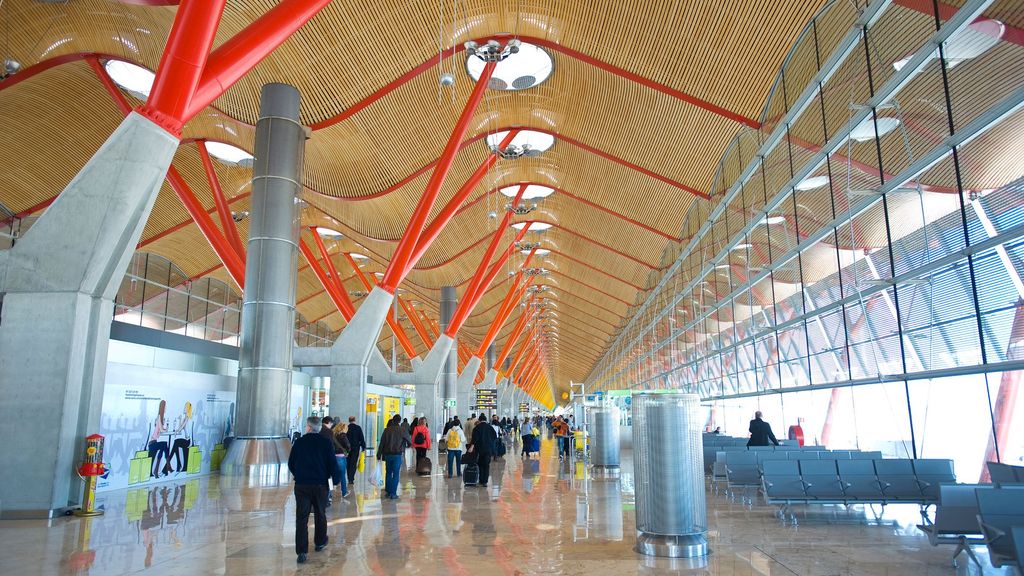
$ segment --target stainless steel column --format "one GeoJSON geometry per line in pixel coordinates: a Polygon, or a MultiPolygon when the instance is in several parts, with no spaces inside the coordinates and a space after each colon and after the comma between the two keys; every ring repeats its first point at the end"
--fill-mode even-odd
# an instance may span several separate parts
{"type": "Polygon", "coordinates": [[[619,409],[613,406],[592,407],[590,411],[591,449],[591,460],[594,476],[618,477],[620,469],[619,409]]]}
{"type": "Polygon", "coordinates": [[[266,84],[261,91],[260,115],[256,127],[251,212],[240,340],[236,437],[231,445],[223,466],[225,475],[244,478],[251,484],[270,485],[288,480],[287,463],[290,446],[287,436],[295,309],[299,223],[298,199],[300,194],[305,130],[299,121],[299,93],[292,85],[266,84]]]}
{"type": "Polygon", "coordinates": [[[677,393],[667,394],[635,394],[632,401],[636,504],[637,551],[645,555],[687,558],[703,557],[709,553],[706,538],[707,523],[703,468],[703,455],[698,395],[677,393]]]}
{"type": "MultiPolygon", "coordinates": [[[[467,406],[458,405],[452,409],[451,404],[458,401],[459,397],[457,388],[458,372],[458,343],[457,338],[452,346],[451,350],[442,370],[441,377],[441,395],[444,407],[444,421],[456,414],[456,410],[464,412],[463,418],[468,417],[467,406]]],[[[443,286],[441,290],[440,305],[440,316],[439,321],[442,334],[446,330],[454,314],[457,304],[457,295],[455,286],[443,286]]]]}

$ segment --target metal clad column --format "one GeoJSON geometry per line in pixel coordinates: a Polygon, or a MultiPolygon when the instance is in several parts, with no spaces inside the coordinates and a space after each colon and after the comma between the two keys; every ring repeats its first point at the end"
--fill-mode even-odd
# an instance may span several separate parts
{"type": "Polygon", "coordinates": [[[256,127],[251,214],[240,341],[236,438],[230,447],[224,467],[226,475],[247,477],[251,483],[268,484],[288,481],[287,460],[290,448],[287,437],[289,396],[292,376],[292,357],[295,309],[299,223],[298,197],[300,193],[305,130],[299,121],[299,91],[291,85],[272,83],[264,86],[261,93],[260,116],[256,127]]]}
{"type": "Polygon", "coordinates": [[[592,426],[591,441],[592,445],[591,454],[591,460],[595,473],[602,472],[614,477],[619,473],[620,463],[619,409],[614,406],[601,406],[591,409],[592,426]]]}
{"type": "Polygon", "coordinates": [[[645,555],[684,558],[704,557],[708,554],[706,536],[707,524],[703,469],[703,454],[698,395],[677,393],[661,394],[642,393],[633,395],[633,435],[635,450],[637,551],[645,555]]]}
{"type": "MultiPolygon", "coordinates": [[[[443,404],[445,405],[445,420],[456,414],[456,410],[464,410],[469,407],[459,402],[462,398],[458,394],[457,388],[458,372],[458,339],[456,338],[452,346],[441,373],[441,384],[443,404]],[[450,405],[455,400],[457,408],[451,409],[450,405]]],[[[442,334],[447,329],[454,314],[457,304],[457,295],[455,286],[443,286],[441,290],[440,305],[440,316],[439,321],[442,334]]],[[[468,417],[468,413],[463,416],[468,417]]]]}

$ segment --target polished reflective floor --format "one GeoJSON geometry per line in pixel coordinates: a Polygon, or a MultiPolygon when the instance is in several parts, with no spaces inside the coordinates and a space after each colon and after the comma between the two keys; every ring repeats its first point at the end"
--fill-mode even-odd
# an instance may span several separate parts
{"type": "Polygon", "coordinates": [[[458,479],[446,480],[437,459],[433,477],[403,476],[399,501],[381,501],[378,491],[359,477],[355,493],[346,500],[337,500],[328,513],[330,543],[326,551],[311,553],[308,564],[296,566],[294,550],[294,503],[290,488],[234,489],[222,485],[217,476],[163,484],[142,490],[113,492],[100,496],[106,513],[100,518],[0,522],[0,571],[1,575],[54,574],[238,575],[305,574],[521,575],[558,574],[591,576],[637,574],[787,575],[878,574],[894,575],[1013,574],[989,567],[983,548],[978,548],[982,570],[961,558],[957,569],[950,564],[951,548],[932,548],[915,526],[921,520],[917,506],[888,506],[885,510],[820,506],[796,510],[797,522],[779,519],[773,508],[756,504],[750,507],[721,495],[708,494],[709,537],[712,553],[704,562],[688,563],[640,556],[632,550],[635,536],[633,479],[628,450],[620,480],[591,479],[581,461],[560,463],[550,440],[544,441],[538,463],[528,467],[513,453],[493,465],[490,488],[465,488],[458,479]]]}

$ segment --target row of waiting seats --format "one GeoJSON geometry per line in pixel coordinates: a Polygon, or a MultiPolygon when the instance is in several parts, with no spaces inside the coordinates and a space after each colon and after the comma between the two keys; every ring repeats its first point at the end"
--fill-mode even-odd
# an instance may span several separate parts
{"type": "Polygon", "coordinates": [[[934,459],[882,459],[860,460],[822,459],[793,461],[770,460],[763,462],[762,487],[766,503],[783,505],[819,503],[862,504],[915,503],[925,506],[936,503],[939,498],[940,484],[956,482],[952,460],[934,459]]]}
{"type": "Polygon", "coordinates": [[[781,441],[779,446],[753,446],[747,447],[745,444],[741,445],[712,445],[704,444],[703,451],[705,470],[705,475],[710,475],[714,463],[718,458],[719,452],[761,452],[822,451],[827,450],[821,446],[800,446],[795,443],[791,444],[782,444],[781,441]]]}
{"type": "Polygon", "coordinates": [[[718,491],[719,486],[725,484],[729,493],[734,493],[736,488],[748,489],[752,487],[760,488],[764,462],[774,460],[869,460],[882,459],[882,452],[874,451],[840,450],[831,450],[804,448],[800,449],[753,450],[749,451],[720,451],[716,453],[711,470],[711,483],[713,491],[718,491]]]}
{"type": "Polygon", "coordinates": [[[918,526],[928,537],[932,545],[952,544],[956,546],[953,555],[954,567],[959,553],[966,553],[980,568],[981,564],[970,546],[977,545],[987,545],[991,562],[996,567],[1011,565],[1021,566],[1021,561],[1024,557],[1024,467],[1012,466],[990,462],[988,466],[993,484],[944,484],[940,486],[934,523],[925,518],[925,523],[918,526]]]}

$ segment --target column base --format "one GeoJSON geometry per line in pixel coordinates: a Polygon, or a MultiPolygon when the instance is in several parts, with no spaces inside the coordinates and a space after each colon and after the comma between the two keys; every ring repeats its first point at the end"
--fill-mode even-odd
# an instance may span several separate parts
{"type": "MultiPolygon", "coordinates": [[[[675,558],[688,558],[700,562],[706,562],[705,558],[710,552],[704,534],[679,535],[666,535],[650,534],[638,530],[637,535],[637,542],[634,550],[642,555],[675,558]]],[[[694,568],[700,567],[695,564],[694,568]]]]}
{"type": "Polygon", "coordinates": [[[618,479],[620,476],[621,470],[619,465],[592,465],[591,470],[591,477],[595,479],[618,479]]]}
{"type": "Polygon", "coordinates": [[[221,465],[222,481],[234,486],[276,486],[287,485],[290,481],[287,464],[291,446],[290,442],[286,437],[254,438],[236,437],[231,443],[221,465]]]}

